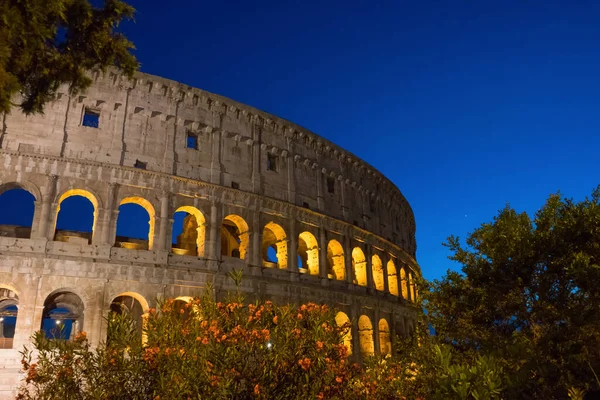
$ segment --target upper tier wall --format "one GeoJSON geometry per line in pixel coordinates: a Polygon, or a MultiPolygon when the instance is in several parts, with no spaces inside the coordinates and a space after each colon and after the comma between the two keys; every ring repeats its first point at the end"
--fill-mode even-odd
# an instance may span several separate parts
{"type": "Polygon", "coordinates": [[[27,117],[19,112],[4,116],[0,140],[0,148],[25,153],[42,154],[128,166],[139,166],[151,170],[240,189],[307,207],[366,229],[398,245],[414,257],[416,251],[414,215],[410,206],[397,187],[371,166],[350,153],[304,128],[272,115],[223,97],[152,75],[137,73],[132,81],[111,70],[107,75],[94,74],[94,84],[83,94],[71,97],[65,88],[60,91],[57,99],[46,107],[45,114],[27,117]],[[98,128],[83,126],[86,113],[100,114],[98,128]],[[188,136],[196,137],[189,142],[198,148],[189,148],[188,136]]]}

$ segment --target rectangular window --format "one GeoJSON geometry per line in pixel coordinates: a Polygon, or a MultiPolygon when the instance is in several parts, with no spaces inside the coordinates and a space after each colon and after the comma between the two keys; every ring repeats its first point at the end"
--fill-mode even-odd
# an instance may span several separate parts
{"type": "Polygon", "coordinates": [[[83,126],[95,128],[99,128],[99,120],[100,114],[98,111],[94,111],[86,107],[84,111],[84,114],[82,124],[83,126]]]}
{"type": "Polygon", "coordinates": [[[267,154],[267,170],[276,172],[278,171],[278,167],[277,163],[278,161],[278,157],[275,155],[271,154],[267,154]]]}
{"type": "Polygon", "coordinates": [[[192,149],[198,150],[198,137],[197,133],[193,132],[192,132],[188,130],[186,136],[186,147],[192,149]]]}
{"type": "Polygon", "coordinates": [[[335,193],[335,179],[332,177],[327,177],[327,189],[328,193],[332,194],[335,193]]]}
{"type": "Polygon", "coordinates": [[[376,211],[375,204],[374,200],[371,198],[369,198],[369,208],[371,213],[372,211],[372,213],[376,211]]]}
{"type": "Polygon", "coordinates": [[[239,191],[240,187],[238,182],[236,182],[232,181],[231,183],[231,187],[234,189],[238,189],[239,191]]]}
{"type": "Polygon", "coordinates": [[[308,203],[307,202],[303,202],[303,207],[309,209],[310,209],[310,207],[308,203]]]}
{"type": "Polygon", "coordinates": [[[143,162],[139,160],[136,159],[136,161],[134,165],[135,168],[144,169],[144,171],[147,167],[147,162],[143,162]]]}

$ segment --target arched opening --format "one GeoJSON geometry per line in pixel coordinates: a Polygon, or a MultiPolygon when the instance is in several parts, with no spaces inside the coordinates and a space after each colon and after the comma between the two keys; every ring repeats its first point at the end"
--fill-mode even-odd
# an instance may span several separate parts
{"type": "Polygon", "coordinates": [[[190,301],[185,298],[178,298],[174,300],[173,305],[174,310],[176,314],[177,315],[184,321],[190,318],[190,311],[189,302],[190,301]]]}
{"type": "Polygon", "coordinates": [[[388,321],[382,318],[379,322],[379,333],[380,353],[384,355],[391,354],[392,350],[391,345],[391,338],[389,326],[388,321]]]}
{"type": "Polygon", "coordinates": [[[387,264],[388,281],[388,285],[389,291],[392,295],[397,296],[399,295],[398,286],[398,280],[396,268],[394,261],[390,259],[387,264]]]}
{"type": "MultiPolygon", "coordinates": [[[[140,294],[128,292],[115,297],[111,303],[110,308],[110,312],[119,315],[126,313],[130,315],[136,330],[141,338],[143,337],[144,321],[146,313],[149,307],[145,299],[140,294]]],[[[111,340],[110,336],[111,332],[109,330],[107,340],[111,340]]]]}
{"type": "Polygon", "coordinates": [[[345,262],[344,251],[342,245],[336,240],[330,240],[327,247],[328,273],[330,279],[341,280],[346,280],[345,262]]]}
{"type": "Polygon", "coordinates": [[[361,286],[367,286],[367,265],[365,255],[360,247],[355,247],[352,251],[352,263],[354,274],[354,284],[361,286]]]}
{"type": "Polygon", "coordinates": [[[374,348],[373,327],[370,319],[366,315],[361,315],[358,322],[360,348],[362,356],[370,356],[374,355],[374,348]]]}
{"type": "Polygon", "coordinates": [[[403,267],[401,268],[400,269],[400,277],[401,281],[402,295],[403,299],[408,300],[406,301],[410,300],[409,291],[408,280],[405,268],[403,267]]]}
{"type": "Polygon", "coordinates": [[[155,212],[153,207],[150,202],[140,197],[129,197],[122,200],[119,206],[119,212],[117,222],[116,247],[139,250],[152,250],[153,246],[155,217],[155,212]]]}
{"type": "Polygon", "coordinates": [[[18,306],[19,300],[17,294],[12,290],[5,288],[0,288],[0,349],[9,349],[13,348],[13,343],[15,334],[16,324],[18,313],[18,306]]]}
{"type": "Polygon", "coordinates": [[[95,230],[98,206],[97,200],[89,191],[78,189],[71,189],[61,195],[58,201],[57,215],[54,236],[55,241],[83,244],[91,244],[93,233],[95,230]]]}
{"type": "Polygon", "coordinates": [[[312,233],[306,231],[299,234],[298,247],[298,256],[300,261],[298,265],[302,272],[307,272],[311,275],[319,275],[318,243],[315,237],[312,233]]]}
{"type": "Polygon", "coordinates": [[[36,198],[28,191],[22,188],[17,183],[10,183],[0,187],[0,236],[16,238],[31,238],[32,225],[34,216],[36,198]]]}
{"type": "Polygon", "coordinates": [[[224,218],[221,228],[221,255],[231,257],[237,258],[245,260],[249,243],[249,235],[248,226],[245,220],[241,217],[237,215],[229,215],[224,218]]]}
{"type": "Polygon", "coordinates": [[[377,255],[372,255],[372,268],[373,280],[376,290],[381,291],[385,291],[385,284],[384,277],[383,264],[381,258],[377,255]]]}
{"type": "Polygon", "coordinates": [[[45,301],[43,310],[41,328],[46,338],[51,339],[72,340],[75,335],[83,330],[84,306],[80,297],[74,293],[66,290],[64,291],[60,290],[48,296],[45,301]]]}
{"type": "Polygon", "coordinates": [[[176,254],[185,255],[196,255],[200,257],[204,256],[205,252],[205,240],[206,228],[205,217],[197,208],[189,206],[182,206],[175,211],[172,233],[172,252],[176,254]]]}
{"type": "Polygon", "coordinates": [[[279,225],[273,222],[269,222],[265,227],[263,231],[262,242],[262,248],[263,266],[268,267],[277,267],[281,269],[286,269],[288,260],[287,238],[284,229],[279,225]]]}
{"type": "Polygon", "coordinates": [[[338,327],[344,327],[345,329],[343,333],[343,343],[348,349],[348,355],[352,354],[352,337],[351,322],[348,316],[343,312],[338,312],[336,315],[335,320],[338,327]]]}

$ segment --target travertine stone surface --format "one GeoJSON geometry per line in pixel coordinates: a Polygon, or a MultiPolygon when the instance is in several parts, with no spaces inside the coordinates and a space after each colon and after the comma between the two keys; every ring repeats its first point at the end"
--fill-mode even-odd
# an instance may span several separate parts
{"type": "Polygon", "coordinates": [[[114,72],[94,75],[95,83],[85,94],[72,97],[64,89],[42,116],[25,116],[17,112],[2,116],[0,135],[0,193],[19,186],[35,196],[35,211],[31,231],[13,226],[0,226],[0,285],[18,296],[18,316],[12,349],[0,349],[0,398],[13,398],[18,381],[18,351],[40,327],[46,299],[57,293],[73,293],[81,299],[84,311],[76,329],[86,331],[93,344],[105,339],[104,319],[114,299],[124,294],[136,298],[144,309],[152,306],[158,297],[184,297],[198,295],[211,281],[220,297],[234,285],[226,274],[233,269],[244,270],[243,289],[250,298],[299,303],[311,301],[335,306],[353,321],[351,345],[356,356],[362,351],[389,351],[388,337],[395,334],[409,334],[416,319],[414,277],[421,274],[415,258],[415,220],[410,206],[398,189],[376,169],[334,144],[290,122],[229,99],[159,77],[138,73],[132,82],[114,72]],[[62,200],[74,195],[87,197],[95,208],[93,234],[56,231],[55,224],[62,200]],[[128,202],[141,205],[150,214],[149,240],[133,240],[115,237],[120,205],[128,202]],[[190,214],[187,219],[174,249],[171,242],[174,213],[180,209],[190,214]],[[83,126],[85,113],[99,113],[99,127],[83,126]],[[264,255],[270,246],[277,253],[277,262],[268,261],[264,255]]]}

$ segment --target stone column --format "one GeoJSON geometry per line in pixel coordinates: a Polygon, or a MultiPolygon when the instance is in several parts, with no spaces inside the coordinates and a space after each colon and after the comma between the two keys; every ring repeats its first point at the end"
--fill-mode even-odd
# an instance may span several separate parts
{"type": "Polygon", "coordinates": [[[47,183],[44,191],[42,195],[42,203],[39,218],[39,225],[37,235],[37,237],[41,238],[50,239],[49,227],[51,218],[53,214],[51,212],[51,206],[53,202],[56,192],[56,188],[58,179],[58,175],[47,175],[47,183]]]}
{"type": "Polygon", "coordinates": [[[210,231],[209,238],[207,241],[207,248],[205,248],[208,256],[207,258],[211,260],[216,261],[220,260],[220,233],[219,212],[216,201],[212,201],[211,203],[210,226],[209,224],[210,231]]]}
{"type": "Polygon", "coordinates": [[[322,280],[322,283],[328,284],[328,275],[327,254],[327,245],[326,232],[324,227],[322,226],[323,222],[322,221],[319,231],[319,275],[322,280]]]}
{"type": "Polygon", "coordinates": [[[324,209],[323,186],[323,173],[322,169],[318,168],[317,167],[316,173],[317,177],[316,181],[317,189],[317,207],[320,211],[324,209]]]}
{"type": "Polygon", "coordinates": [[[286,137],[288,154],[287,159],[288,197],[288,202],[292,204],[296,204],[296,195],[295,172],[294,147],[294,142],[291,136],[286,137]]]}
{"type": "Polygon", "coordinates": [[[260,164],[261,156],[261,132],[260,127],[256,125],[255,120],[252,120],[253,139],[252,152],[252,187],[254,193],[260,193],[261,187],[261,162],[260,164]]]}
{"type": "Polygon", "coordinates": [[[216,184],[221,184],[221,165],[222,131],[219,129],[215,129],[212,134],[212,146],[211,169],[211,173],[210,182],[216,184]]]}
{"type": "Polygon", "coordinates": [[[351,241],[350,230],[347,230],[344,236],[343,243],[345,256],[346,278],[347,282],[350,286],[354,284],[354,272],[352,266],[353,261],[352,260],[352,246],[351,241]]]}
{"type": "Polygon", "coordinates": [[[4,321],[3,323],[4,318],[0,316],[0,339],[4,338],[4,321]]]}
{"type": "Polygon", "coordinates": [[[366,271],[367,269],[367,287],[371,290],[376,290],[375,287],[373,277],[372,252],[373,254],[371,245],[368,241],[365,245],[366,271]]]}
{"type": "Polygon", "coordinates": [[[343,178],[340,182],[341,198],[341,208],[344,220],[348,220],[349,214],[349,212],[347,204],[346,183],[344,179],[343,178]]]}
{"type": "Polygon", "coordinates": [[[249,264],[253,266],[262,267],[262,254],[261,250],[262,246],[262,233],[260,225],[260,216],[258,210],[254,209],[253,211],[252,230],[250,233],[252,240],[252,251],[248,258],[249,264]]]}
{"type": "Polygon", "coordinates": [[[154,234],[159,238],[155,243],[155,250],[164,250],[169,251],[171,246],[167,246],[167,235],[169,232],[169,222],[171,219],[169,213],[169,200],[170,194],[166,191],[160,191],[160,211],[159,224],[158,235],[154,234]]]}
{"type": "Polygon", "coordinates": [[[117,184],[110,181],[107,185],[106,200],[103,208],[96,210],[97,214],[95,228],[93,233],[92,242],[93,244],[104,245],[108,244],[112,245],[110,236],[111,232],[111,220],[114,203],[114,196],[117,188],[117,184]]]}
{"type": "Polygon", "coordinates": [[[374,313],[373,330],[374,350],[374,354],[381,354],[381,345],[380,341],[379,324],[380,317],[378,308],[375,308],[374,313]]]}
{"type": "Polygon", "coordinates": [[[298,236],[295,217],[295,215],[293,212],[290,218],[289,230],[288,263],[288,270],[290,271],[292,280],[299,280],[298,259],[298,236]]]}

